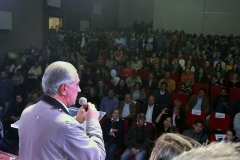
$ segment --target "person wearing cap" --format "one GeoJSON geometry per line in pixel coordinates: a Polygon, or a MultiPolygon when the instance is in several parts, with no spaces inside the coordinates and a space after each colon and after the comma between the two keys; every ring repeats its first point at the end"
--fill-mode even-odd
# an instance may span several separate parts
{"type": "Polygon", "coordinates": [[[151,141],[150,143],[151,138],[151,134],[149,128],[144,125],[146,117],[145,118],[145,114],[141,113],[139,113],[137,117],[137,124],[131,127],[130,128],[127,134],[124,139],[125,145],[126,143],[127,148],[121,157],[121,160],[127,160],[131,157],[134,156],[136,160],[144,160],[147,152],[150,148],[151,146],[151,141]]]}
{"type": "Polygon", "coordinates": [[[136,84],[135,83],[139,82],[142,86],[142,81],[140,77],[138,76],[137,71],[138,70],[133,70],[132,75],[133,76],[131,76],[126,79],[126,83],[128,87],[132,87],[136,84]]]}

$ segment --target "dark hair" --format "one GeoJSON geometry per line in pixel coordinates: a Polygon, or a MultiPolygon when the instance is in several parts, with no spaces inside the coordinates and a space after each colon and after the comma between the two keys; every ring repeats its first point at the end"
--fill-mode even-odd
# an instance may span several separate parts
{"type": "Polygon", "coordinates": [[[163,82],[162,81],[161,86],[164,84],[165,84],[167,88],[168,86],[169,85],[165,82],[163,82]]]}
{"type": "Polygon", "coordinates": [[[214,70],[216,70],[218,65],[220,65],[220,70],[222,70],[222,68],[221,63],[218,62],[215,67],[214,70]]]}
{"type": "Polygon", "coordinates": [[[133,89],[135,90],[136,85],[139,85],[139,90],[143,89],[140,87],[142,87],[141,83],[137,82],[134,84],[134,88],[133,89]]]}
{"type": "Polygon", "coordinates": [[[113,113],[116,109],[117,110],[120,112],[119,108],[116,108],[111,111],[111,117],[113,113]]]}
{"type": "Polygon", "coordinates": [[[111,89],[113,92],[114,94],[114,89],[110,88],[108,88],[108,93],[111,89]]]}
{"type": "Polygon", "coordinates": [[[230,131],[232,134],[234,138],[236,136],[236,132],[235,129],[231,128],[227,130],[230,131]]]}
{"type": "Polygon", "coordinates": [[[206,94],[206,88],[203,88],[203,87],[198,90],[200,91],[204,91],[206,94]]]}
{"type": "Polygon", "coordinates": [[[202,119],[198,119],[196,120],[195,120],[194,124],[198,124],[199,123],[203,125],[204,127],[204,123],[202,119]]]}

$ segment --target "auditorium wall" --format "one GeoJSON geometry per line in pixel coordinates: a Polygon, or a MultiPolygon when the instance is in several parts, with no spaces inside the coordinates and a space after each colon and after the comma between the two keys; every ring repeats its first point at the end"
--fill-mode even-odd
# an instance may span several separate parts
{"type": "Polygon", "coordinates": [[[149,23],[153,20],[154,6],[154,0],[120,0],[119,11],[119,27],[121,26],[125,27],[131,25],[132,28],[133,21],[134,23],[137,19],[139,24],[142,21],[146,22],[144,23],[149,23]]]}
{"type": "Polygon", "coordinates": [[[12,30],[0,30],[0,58],[1,62],[4,56],[7,51],[18,52],[16,53],[23,52],[25,48],[28,48],[31,44],[36,46],[38,48],[42,47],[42,24],[43,20],[42,9],[42,1],[19,0],[15,0],[11,1],[7,0],[1,0],[0,5],[0,11],[3,11],[12,12],[12,30]]]}
{"type": "Polygon", "coordinates": [[[201,34],[199,33],[210,34],[217,34],[221,35],[225,34],[227,35],[231,34],[238,35],[240,34],[239,25],[240,27],[240,19],[239,21],[240,14],[240,10],[239,8],[240,4],[240,0],[179,0],[154,0],[154,13],[153,17],[154,25],[153,23],[154,29],[159,28],[159,29],[178,30],[185,30],[186,33],[194,33],[201,34]]]}

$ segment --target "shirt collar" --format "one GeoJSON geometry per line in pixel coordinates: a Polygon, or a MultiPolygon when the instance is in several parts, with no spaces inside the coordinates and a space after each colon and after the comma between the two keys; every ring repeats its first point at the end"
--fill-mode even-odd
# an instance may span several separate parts
{"type": "MultiPolygon", "coordinates": [[[[114,121],[113,117],[112,119],[111,117],[111,121],[114,121]]],[[[115,121],[119,121],[119,117],[118,119],[115,121]]]]}
{"type": "Polygon", "coordinates": [[[51,98],[53,98],[63,105],[65,109],[69,112],[69,111],[68,107],[64,106],[66,105],[64,104],[60,101],[57,99],[53,97],[51,98]]]}

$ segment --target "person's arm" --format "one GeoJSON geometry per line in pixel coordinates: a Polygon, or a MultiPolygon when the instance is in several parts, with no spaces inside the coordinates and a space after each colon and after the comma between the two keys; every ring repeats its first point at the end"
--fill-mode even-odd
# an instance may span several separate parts
{"type": "Polygon", "coordinates": [[[235,130],[240,131],[240,113],[237,113],[234,118],[234,129],[237,129],[235,130]]]}
{"type": "Polygon", "coordinates": [[[145,101],[146,99],[146,94],[144,90],[143,89],[140,91],[139,98],[137,100],[145,101]]]}
{"type": "Polygon", "coordinates": [[[116,108],[118,107],[119,103],[118,99],[115,97],[114,96],[113,103],[113,107],[116,108]]]}
{"type": "Polygon", "coordinates": [[[185,107],[186,111],[190,109],[193,98],[192,96],[191,96],[187,103],[185,107]]]}
{"type": "Polygon", "coordinates": [[[134,147],[133,145],[132,147],[131,141],[130,143],[132,135],[134,131],[134,127],[135,127],[137,126],[133,126],[129,128],[129,130],[126,135],[124,139],[125,145],[128,146],[126,147],[130,149],[134,147]]]}
{"type": "Polygon", "coordinates": [[[137,148],[141,151],[140,152],[143,150],[147,150],[150,146],[151,134],[149,128],[145,127],[146,131],[143,137],[144,141],[141,145],[140,148],[137,148]]]}
{"type": "Polygon", "coordinates": [[[132,101],[129,106],[130,107],[129,111],[130,109],[130,114],[126,117],[124,118],[134,118],[136,115],[136,103],[135,105],[132,101]]]}
{"type": "Polygon", "coordinates": [[[176,85],[175,81],[173,79],[171,84],[170,82],[169,89],[170,94],[171,93],[175,91],[176,85]]]}
{"type": "Polygon", "coordinates": [[[160,114],[158,116],[155,121],[156,123],[160,123],[159,122],[164,114],[169,114],[167,112],[168,108],[164,108],[160,114]]]}
{"type": "MultiPolygon", "coordinates": [[[[64,154],[70,159],[93,159],[104,160],[106,155],[103,138],[102,137],[102,132],[101,127],[98,120],[99,114],[94,108],[96,108],[93,106],[89,106],[87,112],[84,111],[80,109],[78,113],[83,112],[79,114],[85,115],[86,125],[86,133],[85,133],[83,125],[74,123],[72,122],[66,122],[58,135],[58,139],[59,141],[57,143],[59,148],[61,148],[64,154]]],[[[79,115],[76,116],[79,117],[79,115]]]]}
{"type": "Polygon", "coordinates": [[[206,97],[203,98],[204,102],[202,105],[203,107],[203,111],[206,112],[207,115],[209,112],[209,102],[208,98],[204,98],[206,97]],[[204,99],[205,99],[205,100],[204,101],[204,99]]]}

